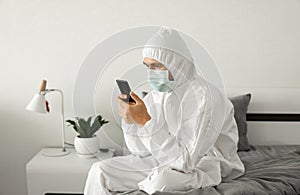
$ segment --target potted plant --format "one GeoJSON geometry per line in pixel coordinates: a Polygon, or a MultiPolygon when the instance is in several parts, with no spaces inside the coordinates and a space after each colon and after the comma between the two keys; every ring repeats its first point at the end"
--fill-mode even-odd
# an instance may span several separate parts
{"type": "Polygon", "coordinates": [[[84,118],[80,118],[76,117],[75,120],[66,120],[66,121],[69,125],[73,127],[73,129],[80,135],[77,135],[74,141],[74,145],[76,150],[79,155],[89,157],[93,156],[98,152],[99,148],[99,140],[95,133],[105,124],[109,122],[104,119],[103,119],[101,115],[97,115],[99,116],[93,117],[91,116],[86,119],[84,118]]]}

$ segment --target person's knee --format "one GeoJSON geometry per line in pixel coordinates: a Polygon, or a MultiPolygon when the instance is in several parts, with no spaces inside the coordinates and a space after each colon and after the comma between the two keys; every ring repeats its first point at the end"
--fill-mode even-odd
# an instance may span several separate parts
{"type": "Polygon", "coordinates": [[[172,187],[174,184],[174,182],[171,176],[169,171],[167,170],[163,170],[165,171],[157,172],[151,177],[152,182],[153,180],[153,188],[156,189],[167,190],[172,189],[172,187]]]}
{"type": "Polygon", "coordinates": [[[175,170],[170,169],[166,169],[156,174],[155,175],[155,176],[150,179],[153,181],[155,181],[153,185],[154,190],[155,189],[159,189],[165,191],[180,191],[187,190],[191,189],[194,184],[190,184],[191,181],[192,182],[192,175],[187,174],[179,172],[175,170]]]}

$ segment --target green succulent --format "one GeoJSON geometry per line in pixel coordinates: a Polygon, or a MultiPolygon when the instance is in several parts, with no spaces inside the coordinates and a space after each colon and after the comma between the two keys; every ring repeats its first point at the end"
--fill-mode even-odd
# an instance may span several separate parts
{"type": "Polygon", "coordinates": [[[87,118],[87,120],[83,118],[80,118],[76,117],[75,120],[66,120],[69,126],[72,126],[74,130],[78,133],[80,138],[91,138],[103,125],[109,122],[104,119],[103,119],[101,115],[99,115],[94,118],[93,123],[92,121],[93,117],[91,116],[87,118]]]}

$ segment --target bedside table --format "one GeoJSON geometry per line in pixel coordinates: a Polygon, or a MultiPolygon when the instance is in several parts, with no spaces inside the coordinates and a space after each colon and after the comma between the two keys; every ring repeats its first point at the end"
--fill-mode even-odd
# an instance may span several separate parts
{"type": "Polygon", "coordinates": [[[97,158],[85,158],[78,156],[74,148],[67,148],[71,153],[65,156],[55,157],[49,157],[42,155],[42,152],[50,148],[44,148],[39,152],[27,163],[26,168],[27,189],[28,195],[60,194],[83,194],[84,187],[88,172],[93,163],[113,157],[113,153],[111,150],[107,152],[98,152],[97,158]]]}

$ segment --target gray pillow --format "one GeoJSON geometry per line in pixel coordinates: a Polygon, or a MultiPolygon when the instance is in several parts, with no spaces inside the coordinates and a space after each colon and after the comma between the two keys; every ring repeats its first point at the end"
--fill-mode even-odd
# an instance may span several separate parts
{"type": "Polygon", "coordinates": [[[247,123],[246,116],[248,108],[251,98],[251,94],[244,94],[246,95],[242,95],[229,98],[232,103],[234,107],[234,117],[236,121],[238,129],[239,138],[238,145],[238,151],[249,151],[251,148],[248,141],[247,134],[247,123]]]}

